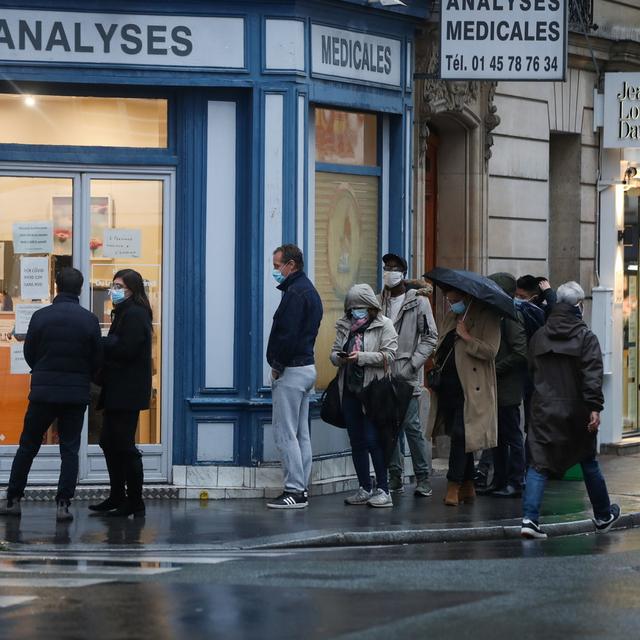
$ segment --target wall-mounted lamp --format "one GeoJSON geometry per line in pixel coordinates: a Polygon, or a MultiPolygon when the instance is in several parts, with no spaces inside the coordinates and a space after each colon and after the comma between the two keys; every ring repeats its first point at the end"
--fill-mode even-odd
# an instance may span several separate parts
{"type": "Polygon", "coordinates": [[[28,107],[32,108],[36,106],[36,102],[35,98],[31,95],[26,95],[24,98],[24,104],[28,107]]]}
{"type": "Polygon", "coordinates": [[[638,172],[635,166],[629,166],[626,170],[624,174],[623,183],[625,185],[630,185],[631,180],[633,180],[636,176],[638,172]]]}

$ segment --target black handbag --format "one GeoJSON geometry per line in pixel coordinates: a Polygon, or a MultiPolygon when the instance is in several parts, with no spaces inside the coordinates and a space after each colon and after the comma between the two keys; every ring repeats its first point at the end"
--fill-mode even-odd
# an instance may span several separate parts
{"type": "Polygon", "coordinates": [[[428,388],[432,391],[437,392],[441,389],[442,383],[442,372],[445,365],[453,350],[452,348],[447,355],[441,364],[435,366],[427,372],[426,380],[428,388]]]}
{"type": "Polygon", "coordinates": [[[334,426],[341,428],[347,428],[342,410],[339,385],[339,373],[331,381],[321,396],[320,405],[320,416],[323,421],[334,426]]]}

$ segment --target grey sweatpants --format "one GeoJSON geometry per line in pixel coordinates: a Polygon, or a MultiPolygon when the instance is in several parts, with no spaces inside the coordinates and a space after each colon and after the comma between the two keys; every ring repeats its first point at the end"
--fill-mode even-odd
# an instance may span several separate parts
{"type": "Polygon", "coordinates": [[[297,367],[287,367],[278,379],[272,381],[273,422],[275,442],[280,453],[284,478],[284,490],[292,492],[301,492],[307,489],[311,474],[312,456],[309,427],[309,401],[316,379],[316,371],[315,364],[297,367]]]}

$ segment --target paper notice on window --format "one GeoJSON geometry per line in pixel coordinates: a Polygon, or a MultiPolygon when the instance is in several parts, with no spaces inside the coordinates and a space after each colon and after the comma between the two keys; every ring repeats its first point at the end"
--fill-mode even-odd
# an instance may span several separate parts
{"type": "Polygon", "coordinates": [[[20,342],[16,343],[11,343],[10,374],[29,374],[31,370],[25,360],[23,352],[23,343],[20,342]]]}
{"type": "Polygon", "coordinates": [[[139,258],[141,251],[141,231],[136,229],[105,229],[103,237],[103,256],[111,258],[139,258]]]}
{"type": "Polygon", "coordinates": [[[27,300],[41,300],[48,299],[50,294],[49,285],[49,259],[45,257],[21,257],[21,298],[27,300]]]}
{"type": "Polygon", "coordinates": [[[5,242],[0,242],[0,279],[4,281],[4,270],[5,250],[5,242]]]}
{"type": "Polygon", "coordinates": [[[26,335],[32,315],[38,310],[49,305],[41,303],[36,303],[32,304],[15,304],[15,335],[26,335]]]}
{"type": "Polygon", "coordinates": [[[53,253],[53,226],[52,221],[13,223],[13,249],[15,254],[32,254],[53,253]]]}

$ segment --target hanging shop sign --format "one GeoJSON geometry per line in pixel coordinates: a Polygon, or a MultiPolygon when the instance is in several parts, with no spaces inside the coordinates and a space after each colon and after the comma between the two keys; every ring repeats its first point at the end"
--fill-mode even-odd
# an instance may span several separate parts
{"type": "Polygon", "coordinates": [[[442,0],[441,13],[441,46],[440,75],[443,80],[531,80],[544,81],[565,79],[567,53],[566,46],[567,29],[566,18],[566,2],[562,0],[442,0]]]}
{"type": "Polygon", "coordinates": [[[605,73],[603,136],[603,147],[608,148],[640,147],[640,73],[605,73]]]}
{"type": "Polygon", "coordinates": [[[313,24],[311,30],[312,63],[311,68],[314,75],[328,76],[343,80],[353,80],[399,87],[401,83],[401,41],[359,32],[313,24]]]}
{"type": "Polygon", "coordinates": [[[23,63],[75,63],[212,68],[244,68],[244,19],[239,17],[195,17],[156,15],[89,13],[11,9],[1,9],[0,14],[0,60],[4,62],[23,63]]]}

